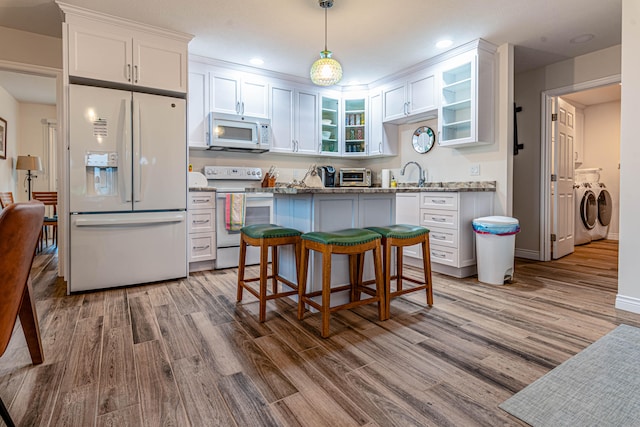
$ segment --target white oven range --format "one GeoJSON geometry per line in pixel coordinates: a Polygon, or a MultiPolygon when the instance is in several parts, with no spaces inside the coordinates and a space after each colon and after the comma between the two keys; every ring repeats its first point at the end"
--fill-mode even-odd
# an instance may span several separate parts
{"type": "MultiPolygon", "coordinates": [[[[240,239],[240,232],[227,230],[225,218],[225,206],[228,193],[242,193],[245,197],[245,210],[244,225],[264,223],[271,223],[272,217],[273,193],[245,193],[244,188],[259,188],[263,177],[261,168],[247,167],[213,166],[205,166],[203,171],[211,186],[216,187],[216,241],[217,251],[214,265],[215,269],[229,268],[238,266],[240,239]]],[[[247,253],[247,265],[259,264],[259,252],[258,248],[249,247],[247,253]]]]}

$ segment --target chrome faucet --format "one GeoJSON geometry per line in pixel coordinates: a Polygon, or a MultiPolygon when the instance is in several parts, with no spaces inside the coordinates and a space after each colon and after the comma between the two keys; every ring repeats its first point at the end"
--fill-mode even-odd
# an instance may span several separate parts
{"type": "Polygon", "coordinates": [[[419,174],[418,187],[423,187],[425,183],[426,179],[425,180],[424,172],[421,166],[421,165],[414,161],[410,161],[405,164],[402,168],[400,172],[400,175],[404,175],[406,167],[410,164],[415,164],[418,168],[419,174]]]}

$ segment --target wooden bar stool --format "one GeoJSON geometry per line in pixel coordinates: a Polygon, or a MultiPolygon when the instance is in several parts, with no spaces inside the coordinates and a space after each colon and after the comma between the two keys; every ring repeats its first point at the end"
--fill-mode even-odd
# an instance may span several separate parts
{"type": "Polygon", "coordinates": [[[329,336],[329,327],[330,313],[339,310],[352,308],[360,305],[378,302],[379,320],[385,320],[385,308],[381,258],[381,238],[380,234],[364,229],[348,229],[332,232],[310,232],[302,235],[299,283],[298,319],[302,321],[306,303],[320,311],[322,320],[321,335],[324,339],[329,336]],[[322,254],[322,290],[306,293],[306,287],[308,266],[309,250],[313,250],[322,254]],[[331,288],[331,260],[333,254],[343,254],[349,256],[349,276],[350,284],[331,288]],[[364,260],[364,256],[367,251],[373,251],[376,290],[361,287],[364,260]],[[331,293],[338,292],[350,289],[350,302],[332,307],[330,303],[331,293]],[[355,295],[360,292],[364,292],[372,296],[363,300],[356,299],[355,295]],[[322,296],[320,304],[311,298],[322,296]]]}
{"type": "Polygon", "coordinates": [[[243,227],[241,231],[241,236],[238,275],[237,302],[242,301],[244,288],[259,299],[259,321],[264,323],[266,314],[266,302],[272,299],[294,295],[298,292],[298,285],[280,276],[278,268],[278,247],[284,245],[294,245],[296,264],[296,276],[299,272],[300,258],[300,237],[302,233],[295,229],[287,228],[272,224],[256,224],[243,227]],[[260,248],[260,277],[245,278],[246,255],[247,245],[260,248]],[[268,248],[272,248],[272,256],[271,275],[268,275],[268,248]],[[278,282],[281,282],[293,290],[278,292],[278,282]],[[247,283],[259,281],[259,290],[254,289],[247,283]],[[267,294],[267,282],[270,278],[272,283],[271,293],[267,294]]]}
{"type": "Polygon", "coordinates": [[[390,300],[394,297],[411,292],[422,290],[426,290],[426,299],[429,306],[433,305],[431,266],[430,259],[429,236],[429,229],[419,226],[397,224],[393,225],[380,227],[367,227],[367,229],[378,233],[382,236],[384,282],[386,308],[386,317],[390,317],[390,300]],[[403,275],[403,247],[415,245],[420,243],[422,248],[424,281],[417,280],[403,275]],[[396,247],[396,274],[391,277],[391,248],[396,247]],[[403,288],[403,280],[411,282],[417,285],[409,288],[403,288]],[[394,279],[396,282],[396,289],[392,293],[390,284],[394,279]]]}

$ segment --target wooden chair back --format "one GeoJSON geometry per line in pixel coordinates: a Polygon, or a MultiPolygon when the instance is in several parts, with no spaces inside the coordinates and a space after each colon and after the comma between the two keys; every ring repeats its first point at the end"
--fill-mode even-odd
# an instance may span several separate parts
{"type": "Polygon", "coordinates": [[[9,205],[14,203],[14,200],[12,192],[0,192],[0,208],[4,208],[8,206],[9,205]]]}
{"type": "Polygon", "coordinates": [[[32,191],[32,197],[34,200],[38,200],[42,202],[46,206],[52,206],[53,211],[50,216],[57,216],[57,192],[44,192],[32,191]]]}

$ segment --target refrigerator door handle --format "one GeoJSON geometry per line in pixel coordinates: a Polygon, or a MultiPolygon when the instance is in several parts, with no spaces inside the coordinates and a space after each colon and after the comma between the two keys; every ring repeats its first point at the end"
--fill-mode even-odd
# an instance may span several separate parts
{"type": "Polygon", "coordinates": [[[184,216],[178,215],[169,215],[153,218],[108,218],[110,219],[98,218],[94,219],[90,218],[79,218],[74,220],[74,225],[77,227],[102,227],[117,226],[153,224],[174,223],[184,222],[184,216]]]}
{"type": "Polygon", "coordinates": [[[121,139],[122,147],[122,151],[124,154],[124,163],[123,165],[124,173],[122,181],[124,182],[124,198],[125,202],[131,202],[132,198],[132,190],[131,186],[132,184],[131,179],[132,181],[131,146],[127,131],[130,129],[130,119],[131,115],[130,110],[130,100],[123,100],[124,106],[124,110],[125,124],[123,122],[121,139]]]}
{"type": "Polygon", "coordinates": [[[134,202],[138,202],[142,201],[141,192],[142,194],[142,160],[141,145],[142,137],[140,133],[141,131],[141,113],[140,104],[134,97],[133,102],[133,149],[134,153],[133,162],[134,166],[133,177],[133,190],[134,202]]]}

